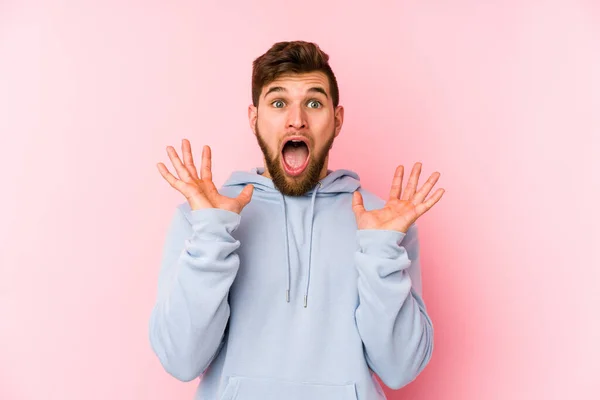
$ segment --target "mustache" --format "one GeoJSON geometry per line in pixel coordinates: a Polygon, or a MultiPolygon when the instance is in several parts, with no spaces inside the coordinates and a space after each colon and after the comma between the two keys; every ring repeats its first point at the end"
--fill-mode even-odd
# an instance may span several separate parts
{"type": "Polygon", "coordinates": [[[312,147],[314,146],[314,141],[312,136],[305,132],[289,132],[284,135],[280,140],[279,144],[281,145],[285,143],[293,138],[301,137],[305,139],[308,144],[312,147]]]}

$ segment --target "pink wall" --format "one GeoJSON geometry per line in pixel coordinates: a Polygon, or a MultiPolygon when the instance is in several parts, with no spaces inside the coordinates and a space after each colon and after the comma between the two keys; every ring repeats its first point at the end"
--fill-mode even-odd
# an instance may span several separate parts
{"type": "Polygon", "coordinates": [[[368,8],[340,2],[303,2],[284,8],[276,1],[202,6],[197,2],[96,2],[68,1],[58,4],[0,1],[0,165],[2,173],[0,205],[0,398],[8,400],[191,399],[196,383],[183,384],[167,376],[151,352],[147,338],[148,317],[154,298],[162,240],[173,208],[182,198],[162,180],[154,164],[167,161],[164,147],[189,137],[197,153],[204,143],[213,146],[215,180],[220,184],[232,170],[258,165],[261,156],[246,122],[251,61],[276,41],[296,39],[316,40],[332,57],[346,111],[346,123],[332,155],[332,166],[356,168],[369,188],[385,196],[395,165],[423,161],[425,175],[439,169],[446,195],[421,221],[425,297],[436,328],[436,346],[431,364],[415,382],[389,398],[394,399],[600,399],[599,245],[600,160],[600,8],[595,1],[480,1],[375,2],[368,8]]]}

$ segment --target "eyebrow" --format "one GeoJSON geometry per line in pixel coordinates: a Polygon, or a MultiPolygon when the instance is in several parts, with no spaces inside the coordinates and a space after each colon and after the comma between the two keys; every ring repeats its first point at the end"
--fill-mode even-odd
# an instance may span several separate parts
{"type": "MultiPolygon", "coordinates": [[[[267,97],[270,93],[275,92],[288,92],[286,91],[288,90],[283,87],[279,86],[275,86],[271,88],[265,93],[264,97],[267,97]]],[[[328,96],[325,90],[321,87],[316,86],[318,87],[313,87],[309,88],[307,92],[314,92],[323,94],[327,99],[329,97],[328,96]]]]}

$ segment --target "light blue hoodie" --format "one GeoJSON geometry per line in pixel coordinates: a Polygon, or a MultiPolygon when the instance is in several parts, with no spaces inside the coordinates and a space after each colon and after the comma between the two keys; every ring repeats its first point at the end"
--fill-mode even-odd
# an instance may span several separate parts
{"type": "Polygon", "coordinates": [[[151,314],[149,331],[151,345],[166,371],[179,380],[188,381],[201,377],[195,399],[210,400],[368,400],[386,398],[373,373],[377,374],[388,387],[397,389],[412,381],[429,363],[433,347],[433,327],[421,297],[421,279],[417,228],[414,223],[406,233],[382,230],[358,230],[352,207],[352,193],[357,190],[362,193],[366,210],[383,207],[384,201],[363,189],[356,174],[346,170],[331,171],[314,189],[300,197],[283,196],[274,186],[271,179],[261,176],[262,167],[246,172],[234,172],[219,192],[233,198],[249,183],[255,187],[252,199],[240,214],[218,209],[191,210],[187,202],[178,205],[167,234],[159,279],[157,302],[151,314]]]}

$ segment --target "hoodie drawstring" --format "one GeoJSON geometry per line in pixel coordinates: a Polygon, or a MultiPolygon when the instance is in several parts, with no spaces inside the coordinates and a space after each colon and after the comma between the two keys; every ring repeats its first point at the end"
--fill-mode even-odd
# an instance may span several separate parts
{"type": "Polygon", "coordinates": [[[306,284],[304,299],[304,307],[307,308],[308,294],[310,281],[310,277],[312,256],[312,240],[314,221],[314,209],[315,201],[318,189],[321,185],[320,181],[315,188],[313,192],[311,203],[310,224],[310,233],[308,255],[308,268],[306,284]]]}
{"type": "MultiPolygon", "coordinates": [[[[310,233],[308,251],[308,266],[304,299],[304,307],[307,307],[309,287],[310,283],[310,276],[312,261],[312,242],[314,222],[314,209],[316,197],[318,190],[323,184],[319,181],[313,192],[311,201],[310,222],[310,233]]],[[[291,266],[289,248],[289,242],[287,218],[287,210],[283,194],[281,194],[284,217],[285,234],[287,267],[287,278],[286,301],[290,302],[291,272],[291,266]]]]}
{"type": "Polygon", "coordinates": [[[284,220],[285,240],[286,247],[287,269],[287,280],[286,297],[286,301],[290,303],[290,296],[291,276],[290,278],[291,272],[290,258],[289,249],[289,245],[287,217],[287,213],[284,196],[280,193],[281,197],[284,216],[284,220]]]}

